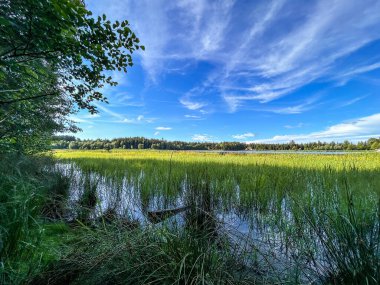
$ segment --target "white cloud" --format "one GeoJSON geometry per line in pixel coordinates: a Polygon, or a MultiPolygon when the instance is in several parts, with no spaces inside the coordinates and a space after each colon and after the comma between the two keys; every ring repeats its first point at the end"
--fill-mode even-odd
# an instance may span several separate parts
{"type": "Polygon", "coordinates": [[[378,113],[373,115],[352,120],[338,124],[330,126],[325,130],[317,132],[313,132],[308,134],[281,135],[277,135],[271,138],[267,139],[254,140],[253,143],[285,143],[293,140],[297,142],[326,141],[337,141],[350,140],[354,141],[362,139],[366,139],[372,137],[380,137],[380,113],[378,113]]]}
{"type": "Polygon", "coordinates": [[[301,128],[305,126],[305,124],[303,123],[297,123],[299,124],[291,125],[285,125],[284,128],[288,129],[301,128]]]}
{"type": "Polygon", "coordinates": [[[289,106],[291,107],[277,108],[267,109],[267,111],[280,114],[299,114],[304,112],[310,109],[311,107],[310,105],[300,104],[301,105],[289,106]]]}
{"type": "Polygon", "coordinates": [[[347,101],[343,102],[338,106],[340,107],[344,107],[349,106],[356,103],[356,102],[360,101],[365,98],[367,97],[367,95],[365,96],[360,96],[347,101]]]}
{"type": "Polygon", "coordinates": [[[213,137],[209,135],[205,134],[196,134],[192,136],[192,139],[193,141],[204,142],[212,141],[213,139],[213,137]]]}
{"type": "Polygon", "coordinates": [[[119,120],[124,121],[124,119],[125,119],[123,115],[113,111],[108,108],[97,103],[94,103],[95,106],[102,111],[115,118],[119,120]]]}
{"type": "Polygon", "coordinates": [[[202,117],[201,116],[193,115],[185,115],[184,114],[185,118],[192,119],[201,119],[202,117]]]}
{"type": "MultiPolygon", "coordinates": [[[[109,99],[109,106],[111,107],[116,106],[121,107],[119,106],[138,107],[142,107],[145,105],[144,104],[141,100],[141,98],[139,99],[132,95],[128,91],[116,92],[118,89],[113,87],[112,91],[114,91],[108,95],[109,99]]],[[[123,86],[123,85],[118,84],[118,87],[123,86]]]]}
{"type": "Polygon", "coordinates": [[[160,134],[160,133],[161,132],[157,131],[153,134],[156,136],[160,134]]]}
{"type": "Polygon", "coordinates": [[[87,119],[79,118],[81,117],[76,116],[72,115],[74,116],[70,116],[69,119],[70,120],[76,123],[93,123],[87,119]]]}
{"type": "MultiPolygon", "coordinates": [[[[160,76],[168,72],[179,72],[193,63],[206,62],[210,64],[212,71],[206,72],[205,81],[209,81],[209,74],[213,73],[213,79],[205,85],[206,90],[212,88],[222,96],[232,113],[251,101],[267,103],[291,93],[312,82],[319,81],[346,81],[360,74],[380,68],[379,57],[368,55],[365,63],[353,60],[348,68],[342,64],[350,55],[367,45],[380,39],[380,16],[380,0],[327,0],[294,2],[282,0],[264,1],[234,1],[230,0],[210,1],[187,0],[171,1],[158,0],[154,1],[149,0],[121,1],[108,1],[106,6],[103,1],[93,1],[92,5],[101,13],[105,13],[119,19],[129,19],[133,29],[146,47],[146,51],[139,54],[144,69],[152,81],[158,81],[160,76]]],[[[188,110],[199,110],[208,104],[207,93],[200,99],[185,95],[180,101],[188,110]]],[[[301,111],[298,108],[278,111],[284,113],[296,113],[301,111]]],[[[194,82],[198,86],[203,86],[203,82],[194,82]]]]}
{"type": "Polygon", "coordinates": [[[339,75],[337,78],[349,78],[353,76],[371,71],[378,69],[380,69],[380,62],[377,62],[372,64],[360,66],[347,71],[347,72],[344,73],[339,75]]]}
{"type": "Polygon", "coordinates": [[[164,127],[160,126],[162,127],[156,127],[155,130],[161,131],[165,131],[172,130],[172,128],[170,127],[164,127]]]}
{"type": "Polygon", "coordinates": [[[96,113],[94,114],[87,114],[82,117],[84,118],[91,119],[96,118],[100,118],[101,117],[100,114],[96,113]]]}
{"type": "Polygon", "coordinates": [[[181,104],[186,108],[190,110],[197,110],[202,108],[206,106],[207,104],[205,103],[193,101],[190,100],[190,98],[181,98],[180,101],[181,104]]]}
{"type": "Polygon", "coordinates": [[[247,132],[247,133],[235,135],[232,136],[234,139],[243,140],[250,138],[256,137],[255,136],[255,134],[250,132],[247,132]]]}
{"type": "Polygon", "coordinates": [[[156,118],[145,118],[145,122],[150,123],[152,123],[158,119],[156,118]]]}
{"type": "Polygon", "coordinates": [[[95,103],[95,106],[103,112],[109,115],[116,120],[110,121],[107,122],[120,123],[135,124],[150,123],[154,122],[157,118],[146,118],[142,115],[139,115],[135,118],[128,118],[123,114],[121,114],[111,110],[111,109],[101,105],[99,103],[95,103]]]}
{"type": "MultiPolygon", "coordinates": [[[[264,83],[252,85],[249,93],[237,96],[234,101],[230,99],[232,109],[239,105],[239,101],[256,100],[268,102],[280,97],[284,96],[305,85],[320,78],[338,75],[349,78],[360,73],[367,72],[379,67],[378,63],[373,64],[347,72],[342,67],[338,72],[336,68],[338,60],[347,56],[370,42],[377,40],[380,36],[375,31],[380,29],[380,21],[377,13],[374,9],[380,10],[380,2],[368,1],[354,1],[336,0],[334,1],[320,1],[310,9],[303,22],[299,23],[296,27],[289,29],[289,33],[282,33],[274,40],[264,41],[262,46],[258,49],[258,53],[252,52],[252,58],[246,62],[255,68],[249,68],[255,75],[264,79],[264,83]]],[[[290,113],[298,113],[299,109],[280,110],[290,113]]]]}
{"type": "Polygon", "coordinates": [[[135,123],[135,120],[133,119],[123,118],[125,119],[121,120],[122,123],[126,123],[130,124],[135,123]]]}
{"type": "MultiPolygon", "coordinates": [[[[261,106],[254,108],[250,108],[250,110],[258,111],[263,112],[268,112],[280,114],[299,114],[312,109],[316,107],[319,103],[318,102],[322,96],[322,94],[313,95],[302,102],[301,103],[297,102],[297,104],[291,106],[281,107],[275,107],[277,106],[271,107],[261,106]]],[[[247,99],[243,97],[234,96],[230,96],[226,95],[225,100],[227,101],[230,108],[230,112],[235,112],[241,106],[242,102],[247,99]]]]}
{"type": "MultiPolygon", "coordinates": [[[[262,103],[267,103],[280,97],[285,96],[306,85],[318,79],[329,80],[346,81],[359,74],[371,71],[380,68],[379,61],[365,65],[347,68],[338,64],[340,59],[344,58],[371,42],[376,41],[380,36],[375,31],[380,28],[380,19],[374,9],[380,10],[380,3],[369,0],[360,2],[358,11],[358,2],[352,1],[336,0],[334,1],[320,1],[314,6],[310,2],[299,16],[297,25],[292,26],[289,18],[276,16],[284,9],[291,10],[292,2],[275,1],[269,2],[265,9],[259,7],[262,11],[262,16],[253,25],[249,33],[245,31],[243,39],[238,47],[232,51],[232,57],[229,53],[225,53],[226,73],[219,76],[213,84],[220,86],[221,93],[231,112],[235,112],[249,101],[258,101],[262,103]],[[276,33],[271,36],[265,32],[272,26],[278,28],[276,33]],[[287,27],[288,33],[281,29],[282,23],[287,27]],[[289,22],[282,22],[284,19],[289,22]]],[[[273,110],[279,113],[288,114],[300,113],[309,109],[302,106],[273,110]]]]}

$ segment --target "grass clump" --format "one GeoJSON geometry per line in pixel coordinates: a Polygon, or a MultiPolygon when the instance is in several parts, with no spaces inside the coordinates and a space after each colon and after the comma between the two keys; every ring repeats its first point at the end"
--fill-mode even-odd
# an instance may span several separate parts
{"type": "Polygon", "coordinates": [[[305,211],[305,217],[304,221],[309,225],[311,230],[308,235],[313,237],[319,244],[315,247],[321,252],[319,260],[314,260],[317,272],[314,273],[320,279],[321,283],[334,284],[378,284],[380,277],[380,204],[380,200],[371,201],[373,205],[366,205],[366,211],[359,204],[361,199],[354,199],[354,197],[347,188],[346,192],[345,207],[337,207],[322,209],[311,211],[305,211]]]}
{"type": "Polygon", "coordinates": [[[70,247],[65,256],[31,284],[39,284],[43,281],[49,280],[49,284],[194,284],[255,284],[255,280],[235,269],[241,267],[235,255],[220,250],[222,242],[211,241],[207,235],[202,237],[193,235],[191,231],[179,229],[170,229],[166,227],[137,228],[132,230],[120,228],[119,224],[115,224],[83,232],[75,243],[75,247],[70,247]]]}
{"type": "Polygon", "coordinates": [[[26,157],[21,155],[11,154],[1,154],[0,163],[0,284],[23,284],[32,276],[42,270],[47,260],[51,258],[51,253],[43,244],[44,229],[41,214],[47,203],[49,198],[49,193],[54,191],[58,186],[62,186],[57,178],[60,174],[52,174],[46,170],[52,162],[48,158],[26,157]]]}

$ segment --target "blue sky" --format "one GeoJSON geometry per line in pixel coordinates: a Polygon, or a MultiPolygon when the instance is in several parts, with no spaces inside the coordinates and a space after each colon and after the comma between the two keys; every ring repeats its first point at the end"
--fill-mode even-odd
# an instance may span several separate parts
{"type": "Polygon", "coordinates": [[[200,141],[284,142],[292,140],[299,142],[316,141],[341,141],[346,139],[356,141],[380,136],[380,0],[322,0],[318,1],[276,0],[270,1],[226,0],[215,1],[187,0],[169,1],[165,0],[87,0],[88,7],[95,15],[105,13],[112,20],[127,19],[146,48],[145,52],[136,53],[134,58],[135,64],[126,74],[115,72],[111,73],[120,84],[116,87],[107,87],[102,90],[111,104],[97,104],[100,112],[93,117],[82,111],[71,118],[84,130],[77,135],[81,138],[108,138],[138,136],[171,140],[200,141]]]}

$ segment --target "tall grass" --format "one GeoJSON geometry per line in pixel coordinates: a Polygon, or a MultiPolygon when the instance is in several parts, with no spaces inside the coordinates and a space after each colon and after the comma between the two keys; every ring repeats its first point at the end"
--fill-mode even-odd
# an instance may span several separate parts
{"type": "Polygon", "coordinates": [[[377,284],[379,280],[380,200],[380,154],[373,153],[341,155],[265,154],[246,155],[209,153],[150,151],[62,151],[54,154],[61,159],[57,167],[46,159],[9,156],[1,157],[0,168],[0,284],[287,284],[377,284]],[[143,217],[148,210],[158,210],[177,206],[188,206],[186,213],[157,224],[151,223],[143,217]],[[142,216],[134,216],[134,211],[139,211],[142,216]]]}
{"type": "Polygon", "coordinates": [[[240,267],[234,255],[219,250],[221,243],[211,242],[207,236],[193,236],[193,232],[166,228],[139,228],[132,230],[123,230],[116,224],[86,231],[62,260],[54,264],[45,274],[34,280],[34,284],[39,284],[45,280],[49,280],[50,284],[254,284],[254,279],[243,272],[238,273],[235,269],[240,267]]]}
{"type": "Polygon", "coordinates": [[[348,187],[345,190],[346,197],[341,198],[346,202],[342,208],[339,200],[332,201],[333,207],[326,206],[322,208],[301,207],[304,215],[303,222],[307,225],[309,230],[303,238],[310,239],[310,236],[314,238],[314,243],[318,243],[313,247],[320,252],[319,260],[313,260],[314,264],[316,265],[314,275],[319,278],[322,283],[343,284],[378,284],[380,277],[380,210],[380,202],[378,198],[370,203],[360,205],[363,201],[360,199],[356,199],[348,187]]]}
{"type": "Polygon", "coordinates": [[[368,284],[375,284],[379,279],[379,211],[380,183],[380,155],[375,153],[361,153],[342,155],[282,154],[262,154],[248,155],[184,152],[146,151],[62,151],[55,154],[66,163],[72,163],[85,175],[91,175],[111,186],[107,191],[115,193],[133,191],[137,193],[143,208],[157,209],[184,205],[193,206],[187,221],[191,220],[191,226],[183,228],[190,231],[213,229],[209,233],[216,237],[228,228],[235,228],[227,234],[229,246],[218,247],[217,253],[228,256],[232,252],[227,248],[236,247],[246,266],[256,264],[248,270],[256,276],[265,275],[270,280],[287,280],[292,283],[314,282],[340,284],[359,284],[363,280],[368,284]],[[223,224],[232,218],[245,223],[246,231],[243,236],[236,225],[223,224]],[[112,192],[115,185],[119,185],[116,192],[112,192]],[[203,227],[205,221],[209,227],[203,227]]]}
{"type": "Polygon", "coordinates": [[[48,255],[41,245],[41,242],[44,231],[41,220],[41,213],[47,202],[49,193],[62,186],[59,181],[60,175],[47,172],[45,168],[51,164],[50,160],[46,158],[34,158],[16,155],[6,154],[8,155],[1,155],[0,164],[0,284],[24,284],[28,278],[37,272],[42,269],[44,260],[48,255]]]}

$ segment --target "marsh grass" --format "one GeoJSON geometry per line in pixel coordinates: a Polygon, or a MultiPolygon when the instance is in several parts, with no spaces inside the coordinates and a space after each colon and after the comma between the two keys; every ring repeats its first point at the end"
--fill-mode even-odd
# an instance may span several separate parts
{"type": "Polygon", "coordinates": [[[50,201],[50,193],[54,196],[59,195],[63,195],[68,191],[62,183],[61,179],[66,180],[61,174],[52,172],[47,169],[53,166],[53,161],[46,157],[27,157],[20,155],[2,154],[0,162],[0,284],[24,284],[28,278],[43,269],[47,260],[51,258],[49,251],[42,243],[44,232],[43,222],[41,214],[44,209],[51,208],[50,201]]]}
{"type": "MultiPolygon", "coordinates": [[[[258,280],[268,280],[295,284],[309,282],[340,284],[359,284],[363,280],[368,284],[375,284],[379,279],[379,211],[380,179],[380,155],[375,153],[361,153],[342,155],[282,154],[259,154],[249,155],[185,152],[141,151],[61,151],[54,154],[84,173],[106,180],[112,185],[128,184],[130,190],[120,187],[121,191],[136,192],[141,209],[160,209],[172,206],[190,206],[190,210],[185,214],[184,221],[180,223],[183,232],[192,233],[192,238],[207,236],[208,242],[215,243],[217,255],[233,256],[235,274],[239,257],[242,261],[240,265],[258,280]],[[248,232],[241,233],[237,224],[224,224],[224,218],[233,215],[238,222],[243,222],[248,232]],[[232,229],[225,235],[227,227],[232,229]],[[222,236],[225,242],[219,243],[222,236]]],[[[183,243],[184,251],[191,252],[183,243]]],[[[174,236],[178,238],[182,233],[176,232],[174,236]]],[[[175,239],[171,244],[177,244],[175,239]]]]}
{"type": "Polygon", "coordinates": [[[380,154],[373,153],[341,155],[265,154],[248,155],[184,152],[144,151],[62,151],[54,154],[62,160],[56,165],[43,159],[15,157],[2,157],[0,177],[0,283],[11,284],[260,284],[377,284],[379,277],[379,260],[380,154]],[[149,210],[157,210],[188,205],[188,211],[157,224],[151,224],[144,215],[149,210]]]}
{"type": "Polygon", "coordinates": [[[319,243],[317,247],[322,253],[322,259],[318,261],[313,260],[316,265],[315,269],[319,270],[315,275],[322,279],[321,283],[342,284],[377,284],[380,279],[380,251],[379,244],[380,240],[379,221],[379,214],[380,200],[374,201],[370,211],[361,207],[356,200],[353,194],[346,187],[346,206],[342,207],[338,204],[331,208],[326,207],[317,211],[310,208],[303,208],[304,220],[310,229],[309,235],[312,235],[319,243]]]}
{"type": "MultiPolygon", "coordinates": [[[[149,229],[121,230],[119,226],[113,229],[114,224],[109,226],[86,232],[76,244],[76,249],[68,253],[63,260],[57,263],[43,276],[41,280],[50,280],[50,284],[177,284],[238,284],[244,278],[233,276],[228,265],[229,257],[219,252],[214,245],[208,242],[207,237],[203,239],[192,237],[191,232],[181,231],[176,232],[163,229],[149,229]]],[[[36,279],[35,284],[39,284],[41,279],[36,279]]]]}

